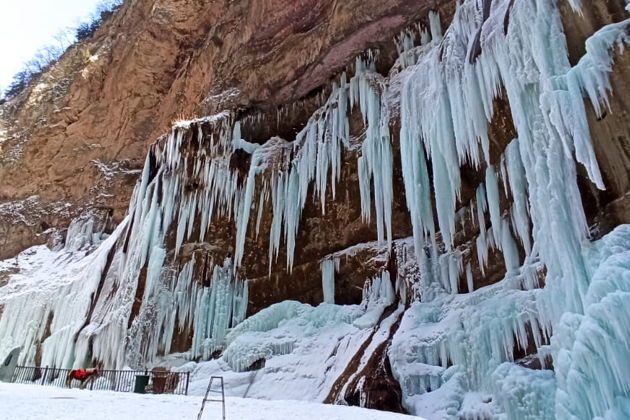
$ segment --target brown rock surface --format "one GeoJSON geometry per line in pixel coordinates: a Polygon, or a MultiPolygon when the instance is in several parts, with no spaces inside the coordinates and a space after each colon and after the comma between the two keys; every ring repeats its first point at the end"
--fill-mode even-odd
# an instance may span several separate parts
{"type": "MultiPolygon", "coordinates": [[[[600,192],[588,179],[581,167],[579,183],[583,198],[583,203],[590,224],[596,225],[595,237],[604,235],[620,224],[630,223],[630,157],[630,102],[627,94],[630,90],[630,53],[616,49],[614,56],[614,62],[610,78],[612,91],[608,99],[609,107],[602,107],[602,114],[598,115],[590,102],[586,100],[587,115],[594,148],[606,189],[600,192]]],[[[595,2],[584,9],[581,16],[571,10],[567,2],[561,2],[561,9],[571,63],[576,63],[585,52],[585,40],[606,24],[623,20],[627,17],[624,0],[607,0],[602,2],[595,2]]]]}

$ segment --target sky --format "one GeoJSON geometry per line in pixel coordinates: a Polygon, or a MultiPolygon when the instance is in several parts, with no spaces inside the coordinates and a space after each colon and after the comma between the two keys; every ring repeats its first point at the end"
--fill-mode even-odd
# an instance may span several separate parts
{"type": "Polygon", "coordinates": [[[81,21],[91,14],[100,0],[0,0],[0,90],[5,89],[10,83],[13,75],[20,71],[24,62],[28,61],[38,49],[54,42],[55,35],[61,30],[67,27],[74,27],[81,21]]]}

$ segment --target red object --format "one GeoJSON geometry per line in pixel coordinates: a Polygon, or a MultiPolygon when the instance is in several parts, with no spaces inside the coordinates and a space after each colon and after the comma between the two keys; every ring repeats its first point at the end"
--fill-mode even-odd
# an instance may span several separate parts
{"type": "Polygon", "coordinates": [[[79,380],[83,380],[87,379],[89,375],[87,371],[82,369],[77,369],[79,370],[74,370],[71,372],[71,376],[75,379],[79,380]]]}

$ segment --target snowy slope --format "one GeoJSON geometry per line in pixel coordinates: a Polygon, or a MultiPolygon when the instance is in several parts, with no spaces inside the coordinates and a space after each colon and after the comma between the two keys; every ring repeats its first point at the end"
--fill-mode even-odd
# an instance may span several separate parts
{"type": "MultiPolygon", "coordinates": [[[[98,420],[113,419],[120,420],[144,418],[155,420],[195,419],[201,406],[201,398],[167,395],[145,395],[99,391],[72,390],[49,387],[0,383],[0,419],[39,420],[55,419],[74,420],[98,420]]],[[[396,420],[413,419],[409,416],[353,407],[327,405],[292,401],[266,401],[228,397],[226,403],[226,419],[253,420],[282,420],[286,419],[305,420],[315,419],[322,420],[396,420]]],[[[221,415],[220,403],[207,403],[202,419],[219,419],[221,415]]]]}

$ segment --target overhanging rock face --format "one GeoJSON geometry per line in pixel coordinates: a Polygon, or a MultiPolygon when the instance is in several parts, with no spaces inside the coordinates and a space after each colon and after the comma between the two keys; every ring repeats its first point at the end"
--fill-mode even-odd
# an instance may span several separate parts
{"type": "MultiPolygon", "coordinates": [[[[36,247],[5,263],[8,284],[1,288],[0,344],[24,347],[21,362],[74,367],[98,361],[115,367],[158,363],[176,352],[181,360],[215,360],[206,369],[222,369],[240,378],[252,369],[263,373],[247,390],[252,396],[314,399],[364,405],[437,418],[588,418],[623,415],[628,409],[628,322],[630,235],[627,207],[629,158],[627,109],[619,94],[625,90],[629,25],[622,5],[603,20],[588,15],[597,31],[589,37],[581,59],[575,60],[575,39],[567,43],[563,26],[580,19],[562,0],[468,1],[441,16],[438,9],[398,35],[389,48],[365,51],[315,94],[272,112],[264,106],[244,111],[232,108],[204,118],[180,122],[150,147],[126,216],[111,235],[104,235],[90,217],[73,221],[63,248],[36,247]],[[279,391],[273,382],[293,383],[279,391]]],[[[324,3],[318,3],[294,25],[309,25],[326,14],[324,3]]],[[[291,89],[297,89],[318,76],[305,72],[291,89]]],[[[271,103],[287,94],[284,88],[262,96],[271,103]]]]}

